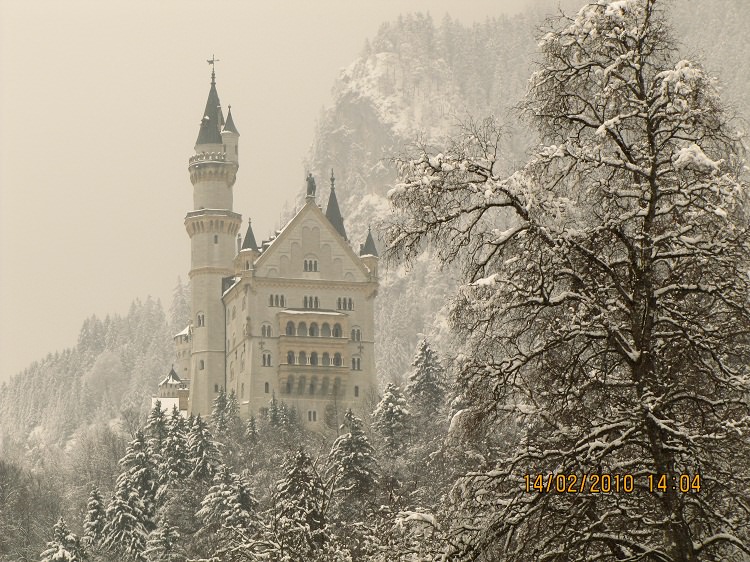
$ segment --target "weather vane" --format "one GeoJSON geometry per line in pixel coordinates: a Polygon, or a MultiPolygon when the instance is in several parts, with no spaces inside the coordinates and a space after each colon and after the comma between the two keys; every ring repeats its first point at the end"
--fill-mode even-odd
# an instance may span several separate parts
{"type": "Polygon", "coordinates": [[[214,54],[212,54],[212,58],[211,59],[207,59],[207,63],[211,65],[212,67],[212,83],[216,82],[215,81],[215,63],[221,61],[218,59],[216,59],[214,54]]]}

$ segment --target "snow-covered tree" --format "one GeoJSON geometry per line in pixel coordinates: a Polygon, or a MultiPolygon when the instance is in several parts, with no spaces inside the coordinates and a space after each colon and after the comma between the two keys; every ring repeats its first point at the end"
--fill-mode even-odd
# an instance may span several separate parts
{"type": "Polygon", "coordinates": [[[232,530],[237,529],[247,530],[256,525],[258,519],[256,514],[257,502],[253,495],[247,482],[243,477],[232,473],[227,466],[222,465],[214,476],[213,483],[202,503],[201,508],[197,514],[204,522],[204,529],[209,528],[216,532],[227,532],[231,534],[232,530]]]}
{"type": "Polygon", "coordinates": [[[79,538],[68,529],[64,520],[61,516],[58,522],[54,525],[52,540],[47,543],[47,549],[41,555],[41,562],[83,562],[86,558],[84,549],[79,538]]]}
{"type": "Polygon", "coordinates": [[[274,520],[273,534],[282,560],[311,559],[310,553],[320,550],[326,541],[325,516],[326,493],[321,479],[316,471],[311,458],[301,449],[286,461],[282,469],[284,476],[275,485],[273,514],[274,520]]]}
{"type": "Polygon", "coordinates": [[[130,559],[139,561],[143,560],[142,554],[145,548],[148,532],[146,527],[148,520],[145,507],[137,488],[131,481],[128,473],[122,473],[118,479],[116,490],[106,512],[106,522],[102,531],[101,548],[130,559]]]}
{"type": "Polygon", "coordinates": [[[382,438],[388,455],[398,456],[402,453],[407,445],[410,426],[411,415],[408,408],[407,403],[399,387],[392,383],[388,383],[382,398],[378,404],[372,415],[372,427],[382,438]]]}
{"type": "Polygon", "coordinates": [[[191,476],[196,479],[210,482],[220,464],[221,455],[206,422],[199,415],[192,420],[188,435],[188,457],[192,467],[191,476]]]}
{"type": "Polygon", "coordinates": [[[149,536],[143,555],[148,562],[184,562],[186,559],[185,551],[180,542],[180,534],[177,528],[170,525],[168,521],[162,521],[159,525],[149,536]]]}
{"type": "Polygon", "coordinates": [[[83,537],[84,542],[88,545],[97,545],[101,539],[105,522],[106,512],[103,498],[98,488],[94,487],[91,491],[88,498],[86,511],[83,528],[84,532],[83,537]]]}
{"type": "Polygon", "coordinates": [[[222,387],[213,402],[212,412],[210,418],[211,427],[216,435],[226,434],[227,429],[227,421],[226,417],[227,403],[227,395],[224,388],[222,387]]]}
{"type": "Polygon", "coordinates": [[[149,520],[153,517],[156,511],[156,495],[159,483],[158,467],[152,455],[144,433],[139,430],[132,441],[128,445],[125,456],[119,461],[124,470],[120,477],[127,477],[129,482],[136,490],[143,504],[145,517],[149,520]]]}
{"type": "Polygon", "coordinates": [[[350,408],[345,413],[345,422],[342,428],[348,429],[347,433],[340,435],[333,444],[329,455],[328,474],[334,483],[334,492],[340,499],[341,503],[348,505],[366,502],[371,499],[376,487],[377,477],[377,465],[373,448],[363,429],[362,420],[355,416],[350,408]]]}
{"type": "Polygon", "coordinates": [[[419,417],[423,423],[433,420],[445,407],[446,386],[444,370],[440,363],[437,353],[433,351],[428,341],[425,337],[419,344],[412,363],[413,369],[409,376],[405,391],[406,395],[415,415],[419,417]]]}
{"type": "Polygon", "coordinates": [[[491,471],[472,474],[455,487],[453,559],[556,560],[720,560],[750,553],[750,477],[747,466],[750,419],[748,360],[750,325],[750,249],[748,245],[747,188],[737,176],[741,161],[714,82],[697,63],[678,58],[659,0],[597,1],[585,5],[575,16],[555,18],[540,43],[543,59],[522,107],[544,142],[525,166],[510,176],[502,174],[498,150],[502,135],[493,120],[474,121],[438,155],[426,148],[418,158],[400,163],[404,181],[389,194],[398,214],[389,232],[391,257],[411,259],[425,241],[433,242],[441,261],[460,264],[466,277],[453,308],[452,320],[466,344],[459,359],[461,392],[474,426],[498,431],[508,418],[526,428],[520,440],[498,449],[491,471]],[[583,476],[610,474],[619,479],[620,492],[593,494],[600,484],[583,476]],[[573,493],[544,493],[550,485],[573,493]]]}
{"type": "Polygon", "coordinates": [[[190,474],[192,470],[192,466],[190,462],[188,447],[187,429],[185,419],[174,406],[167,424],[167,433],[164,443],[163,450],[164,450],[159,468],[159,479],[161,487],[168,486],[169,482],[184,478],[190,474]]]}

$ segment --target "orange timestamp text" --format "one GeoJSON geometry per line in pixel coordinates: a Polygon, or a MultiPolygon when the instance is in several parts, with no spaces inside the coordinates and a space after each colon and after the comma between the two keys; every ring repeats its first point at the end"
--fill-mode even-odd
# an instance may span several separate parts
{"type": "MultiPolygon", "coordinates": [[[[550,474],[524,475],[524,488],[526,492],[551,493],[589,493],[593,494],[622,493],[633,493],[636,489],[636,478],[631,474],[550,474]]],[[[644,483],[639,489],[646,489],[650,492],[666,492],[670,489],[682,493],[699,492],[701,487],[700,474],[678,474],[671,476],[664,474],[649,474],[644,483]]]]}

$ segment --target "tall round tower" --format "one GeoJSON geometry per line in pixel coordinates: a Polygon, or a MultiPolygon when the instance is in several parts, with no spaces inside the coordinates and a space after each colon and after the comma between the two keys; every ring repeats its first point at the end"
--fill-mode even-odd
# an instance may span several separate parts
{"type": "Polygon", "coordinates": [[[223,279],[234,274],[235,239],[241,224],[241,215],[233,212],[233,188],[238,168],[238,133],[230,112],[225,123],[216,87],[214,70],[212,71],[210,88],[195,147],[195,155],[190,158],[188,167],[193,188],[193,210],[186,214],[185,226],[191,241],[191,267],[189,275],[192,293],[192,341],[189,413],[205,415],[210,414],[214,398],[225,384],[225,363],[226,317],[222,301],[223,279]]]}

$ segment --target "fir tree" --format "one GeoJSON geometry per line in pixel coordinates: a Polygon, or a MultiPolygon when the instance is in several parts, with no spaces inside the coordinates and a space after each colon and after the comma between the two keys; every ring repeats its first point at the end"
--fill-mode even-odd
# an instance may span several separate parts
{"type": "Polygon", "coordinates": [[[184,562],[186,559],[185,551],[181,544],[180,540],[181,536],[177,528],[171,525],[165,520],[150,534],[143,555],[150,562],[184,562]]]}
{"type": "Polygon", "coordinates": [[[444,409],[446,392],[444,376],[444,372],[437,355],[431,348],[426,338],[420,342],[412,364],[414,368],[409,377],[405,392],[409,403],[413,408],[413,413],[421,419],[423,423],[433,419],[444,409]]]}
{"type": "Polygon", "coordinates": [[[41,555],[41,562],[83,562],[86,558],[84,549],[78,537],[68,529],[63,518],[61,517],[54,526],[52,540],[47,543],[47,549],[41,555]]]}
{"type": "Polygon", "coordinates": [[[383,440],[387,454],[398,457],[406,448],[410,427],[411,416],[405,399],[399,387],[389,382],[382,398],[373,413],[372,427],[376,430],[383,440]]]}
{"type": "Polygon", "coordinates": [[[156,511],[156,495],[158,487],[158,468],[151,455],[151,451],[142,432],[138,430],[134,438],[128,445],[125,456],[119,461],[124,470],[123,475],[127,475],[129,481],[137,492],[144,506],[144,514],[147,520],[151,519],[156,511]]]}
{"type": "Polygon", "coordinates": [[[204,422],[199,414],[193,421],[188,434],[188,458],[192,467],[190,474],[192,478],[208,482],[213,478],[220,463],[221,456],[218,448],[205,421],[204,422]]]}
{"type": "Polygon", "coordinates": [[[211,426],[216,437],[226,435],[228,427],[227,412],[227,395],[224,388],[222,387],[213,402],[213,406],[210,418],[211,426]]]}
{"type": "Polygon", "coordinates": [[[213,484],[203,500],[201,508],[196,515],[204,521],[204,528],[211,532],[230,533],[235,529],[248,530],[257,524],[256,508],[258,503],[250,491],[249,485],[243,477],[232,473],[226,465],[221,465],[213,479],[213,484]]]}
{"type": "Polygon", "coordinates": [[[168,424],[166,415],[161,406],[161,402],[157,400],[149,414],[145,428],[145,434],[149,448],[150,455],[156,464],[159,464],[165,451],[164,443],[168,434],[168,424]]]}
{"type": "Polygon", "coordinates": [[[326,541],[325,524],[325,492],[322,481],[316,472],[311,458],[301,449],[286,461],[282,469],[284,476],[275,486],[274,501],[274,536],[279,544],[280,554],[284,560],[292,560],[311,559],[310,553],[319,550],[326,541]]]}
{"type": "Polygon", "coordinates": [[[142,554],[144,550],[148,533],[146,527],[148,519],[145,513],[146,509],[137,489],[131,481],[128,473],[122,473],[118,479],[115,493],[106,511],[106,523],[103,528],[101,544],[102,548],[137,561],[143,561],[142,554]]]}
{"type": "Polygon", "coordinates": [[[335,492],[340,498],[342,503],[365,502],[370,499],[375,490],[377,479],[377,466],[373,447],[364,432],[362,420],[357,418],[349,408],[345,414],[345,421],[344,426],[349,432],[340,436],[334,442],[329,455],[329,465],[328,474],[333,479],[335,492]]]}
{"type": "Polygon", "coordinates": [[[86,544],[92,546],[98,545],[102,537],[102,533],[106,520],[106,512],[103,499],[99,490],[95,486],[90,493],[87,504],[87,508],[84,520],[84,532],[83,539],[86,544]]]}

